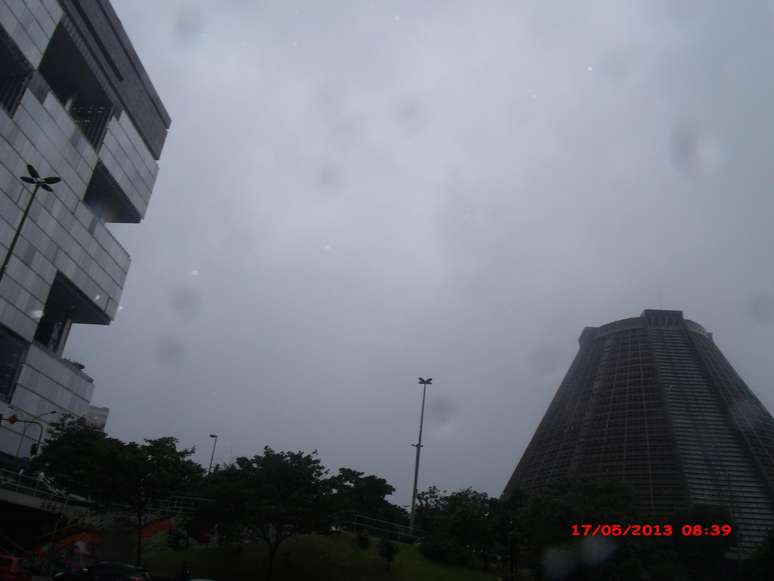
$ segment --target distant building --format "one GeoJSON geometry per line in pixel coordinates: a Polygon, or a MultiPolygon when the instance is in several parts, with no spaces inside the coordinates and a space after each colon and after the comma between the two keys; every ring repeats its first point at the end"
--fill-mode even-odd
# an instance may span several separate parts
{"type": "Polygon", "coordinates": [[[533,492],[562,478],[575,477],[626,482],[633,488],[640,513],[650,518],[667,519],[671,514],[692,504],[720,505],[730,511],[744,551],[763,541],[768,530],[774,528],[774,420],[715,345],[711,334],[698,324],[683,318],[681,311],[645,310],[640,317],[621,320],[596,328],[586,327],[579,338],[580,349],[505,489],[505,497],[516,487],[533,492]]]}
{"type": "MultiPolygon", "coordinates": [[[[62,358],[68,335],[73,324],[109,324],[116,314],[131,258],[109,231],[109,222],[138,223],[144,215],[153,188],[170,119],[108,0],[0,0],[0,262],[8,264],[0,279],[0,413],[27,419],[52,411],[81,417],[87,414],[94,387],[82,365],[62,358]],[[24,219],[33,186],[21,182],[29,163],[43,176],[61,177],[51,193],[41,188],[24,219]],[[17,231],[21,235],[9,255],[17,231]]],[[[0,423],[0,452],[26,457],[38,434],[35,425],[0,423]]],[[[58,416],[46,415],[40,420],[55,420],[58,416]]]]}
{"type": "Polygon", "coordinates": [[[87,424],[90,426],[98,429],[104,431],[110,410],[106,407],[99,407],[90,405],[87,413],[85,417],[87,424]]]}

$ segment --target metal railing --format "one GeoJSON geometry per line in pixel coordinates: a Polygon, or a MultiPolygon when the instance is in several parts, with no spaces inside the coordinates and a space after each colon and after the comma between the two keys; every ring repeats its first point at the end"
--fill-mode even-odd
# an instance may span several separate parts
{"type": "Polygon", "coordinates": [[[416,541],[422,537],[423,532],[415,527],[413,533],[408,525],[378,519],[360,514],[350,514],[344,523],[346,528],[351,528],[355,533],[360,529],[364,529],[375,536],[383,537],[387,537],[393,540],[412,543],[416,541]]]}
{"type": "Polygon", "coordinates": [[[63,504],[69,500],[74,500],[71,495],[59,490],[53,489],[47,480],[38,476],[32,476],[24,474],[23,471],[16,472],[5,469],[0,469],[0,489],[2,489],[27,495],[35,498],[42,499],[44,503],[50,503],[63,504]]]}
{"type": "MultiPolygon", "coordinates": [[[[51,483],[44,477],[30,475],[5,469],[0,469],[0,489],[23,494],[41,500],[41,510],[58,513],[71,510],[84,509],[96,511],[96,505],[93,501],[53,487],[51,483]]],[[[147,509],[148,514],[156,514],[160,516],[175,516],[192,513],[203,503],[211,501],[205,498],[180,495],[175,495],[155,501],[147,509]]],[[[131,506],[115,504],[109,507],[107,513],[113,513],[127,512],[132,510],[131,506]]]]}

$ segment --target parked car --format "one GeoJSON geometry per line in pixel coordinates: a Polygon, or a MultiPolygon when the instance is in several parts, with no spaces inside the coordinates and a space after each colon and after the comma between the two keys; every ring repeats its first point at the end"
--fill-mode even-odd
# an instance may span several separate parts
{"type": "Polygon", "coordinates": [[[88,568],[77,572],[64,572],[54,575],[53,579],[56,581],[148,581],[147,571],[144,572],[134,566],[122,563],[114,562],[100,562],[88,568]]]}
{"type": "Polygon", "coordinates": [[[22,558],[9,555],[0,555],[0,581],[31,581],[32,577],[29,567],[29,563],[22,558]]]}

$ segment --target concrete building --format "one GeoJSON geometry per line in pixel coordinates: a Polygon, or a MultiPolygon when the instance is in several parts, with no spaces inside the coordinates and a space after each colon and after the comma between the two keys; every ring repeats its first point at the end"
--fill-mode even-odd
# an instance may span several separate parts
{"type": "Polygon", "coordinates": [[[98,429],[104,431],[110,411],[108,407],[101,407],[90,405],[85,417],[87,424],[90,426],[98,429]]]}
{"type": "Polygon", "coordinates": [[[712,335],[697,323],[684,319],[681,311],[645,310],[640,317],[621,320],[596,328],[586,327],[579,338],[580,349],[504,491],[506,497],[515,487],[534,492],[559,479],[572,478],[623,481],[633,488],[640,514],[646,519],[668,520],[672,514],[693,504],[721,505],[731,513],[741,546],[746,550],[763,541],[768,530],[774,528],[774,420],[715,345],[712,335]]]}
{"type": "MultiPolygon", "coordinates": [[[[171,121],[108,0],[0,0],[0,260],[8,263],[0,279],[0,413],[27,419],[53,411],[86,416],[95,386],[80,364],[62,357],[73,324],[109,324],[117,312],[131,259],[109,230],[110,222],[139,223],[145,213],[158,171],[158,162],[171,121]],[[43,176],[58,176],[62,182],[40,189],[25,216],[34,186],[21,182],[29,163],[43,176]]],[[[27,455],[38,433],[27,424],[0,424],[0,453],[27,455]]],[[[40,420],[56,419],[57,414],[48,414],[40,420]]]]}

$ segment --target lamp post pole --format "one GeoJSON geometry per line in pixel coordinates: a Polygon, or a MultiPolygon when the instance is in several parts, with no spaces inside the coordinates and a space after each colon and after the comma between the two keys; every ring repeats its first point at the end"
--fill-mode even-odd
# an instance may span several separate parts
{"type": "Polygon", "coordinates": [[[417,444],[411,444],[416,448],[415,465],[411,506],[410,515],[409,533],[413,535],[415,519],[415,508],[417,492],[418,474],[422,444],[423,420],[425,405],[427,387],[432,384],[432,378],[425,379],[420,377],[419,384],[423,386],[423,391],[421,409],[419,431],[418,440],[417,444]]]}
{"type": "MultiPolygon", "coordinates": [[[[6,272],[9,263],[14,253],[16,245],[23,229],[33,202],[39,189],[43,189],[49,192],[54,192],[50,186],[60,182],[62,179],[56,176],[42,178],[34,166],[28,163],[27,168],[28,175],[19,177],[23,183],[34,185],[31,195],[24,209],[20,223],[14,233],[11,243],[0,267],[0,283],[6,272]]],[[[23,441],[26,434],[28,423],[36,423],[38,422],[24,422],[25,426],[16,453],[16,457],[19,457],[23,441]]],[[[43,429],[42,424],[38,424],[40,428],[40,434],[38,440],[38,447],[42,438],[43,429]]],[[[48,412],[32,418],[36,420],[43,416],[57,412],[48,412]]]]}
{"type": "Polygon", "coordinates": [[[20,178],[24,183],[31,184],[35,186],[25,208],[19,225],[15,232],[9,248],[3,261],[2,266],[0,266],[0,280],[1,282],[14,251],[24,225],[28,216],[31,207],[37,193],[40,188],[53,193],[53,189],[49,185],[61,182],[60,178],[55,176],[42,178],[34,167],[28,164],[27,169],[29,175],[20,178]]]}
{"type": "MultiPolygon", "coordinates": [[[[16,455],[17,459],[20,454],[24,439],[26,436],[27,428],[28,424],[26,422],[17,448],[16,455]]],[[[60,412],[55,410],[43,413],[37,416],[32,416],[31,419],[34,420],[38,420],[43,417],[49,415],[55,414],[60,412]]],[[[42,435],[42,425],[41,427],[41,437],[42,435]]],[[[40,437],[38,443],[40,446],[40,437]]]]}
{"type": "Polygon", "coordinates": [[[218,438],[218,434],[210,434],[209,437],[214,439],[213,444],[211,455],[211,457],[208,470],[208,474],[210,474],[212,470],[213,461],[218,438]]]}

